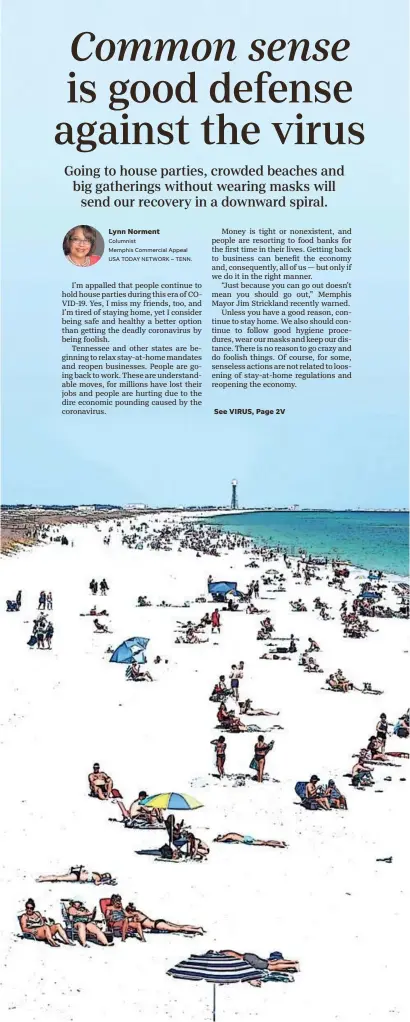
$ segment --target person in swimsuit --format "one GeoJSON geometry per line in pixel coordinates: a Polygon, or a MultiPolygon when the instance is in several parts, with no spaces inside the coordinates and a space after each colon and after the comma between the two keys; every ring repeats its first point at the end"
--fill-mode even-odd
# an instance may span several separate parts
{"type": "Polygon", "coordinates": [[[271,847],[286,848],[287,846],[285,842],[272,840],[264,840],[256,839],[249,835],[242,835],[234,832],[230,832],[223,835],[218,835],[214,840],[220,843],[243,843],[247,845],[267,846],[271,847]]]}
{"type": "Polygon", "coordinates": [[[220,632],[220,616],[219,611],[218,609],[214,609],[211,616],[211,632],[213,633],[216,628],[219,634],[220,632]]]}
{"type": "Polygon", "coordinates": [[[155,930],[163,932],[181,932],[192,933],[203,935],[204,931],[202,927],[195,927],[189,924],[175,924],[162,919],[153,920],[135,907],[134,903],[129,903],[124,910],[122,903],[122,898],[118,895],[114,895],[111,899],[111,904],[107,908],[106,913],[107,921],[110,917],[114,923],[123,920],[122,933],[122,939],[125,940],[129,928],[135,929],[136,933],[140,940],[145,941],[144,930],[155,930]]]}
{"type": "Polygon", "coordinates": [[[254,748],[254,759],[256,762],[256,766],[257,774],[256,778],[259,783],[263,783],[263,778],[266,756],[268,752],[272,750],[274,744],[273,741],[265,745],[264,736],[260,734],[254,748]]]}
{"type": "Polygon", "coordinates": [[[163,810],[149,807],[141,804],[147,797],[147,791],[140,791],[137,799],[132,802],[129,809],[126,808],[123,802],[117,799],[116,801],[119,808],[125,821],[130,820],[139,820],[149,826],[155,827],[164,823],[163,810]]]}
{"type": "Polygon", "coordinates": [[[92,912],[88,911],[80,900],[74,900],[70,902],[67,912],[74,927],[78,934],[79,942],[83,947],[87,946],[86,940],[88,935],[94,936],[97,942],[105,946],[110,946],[105,934],[94,921],[95,915],[95,908],[92,912]]]}
{"type": "MultiPolygon", "coordinates": [[[[251,952],[240,953],[230,950],[223,950],[221,953],[227,956],[246,962],[254,968],[262,971],[275,972],[280,972],[299,971],[299,962],[296,960],[285,960],[280,951],[271,952],[268,959],[264,959],[257,955],[251,952]]],[[[259,986],[262,984],[260,979],[249,980],[250,985],[259,986]]]]}
{"type": "Polygon", "coordinates": [[[246,731],[246,727],[240,720],[234,716],[232,711],[227,711],[225,702],[221,701],[217,713],[217,719],[220,724],[227,727],[229,730],[236,731],[246,731]]]}
{"type": "Polygon", "coordinates": [[[107,799],[111,797],[113,782],[111,778],[104,772],[100,770],[100,763],[94,763],[92,772],[88,777],[91,794],[98,797],[100,799],[107,799]]]}
{"type": "Polygon", "coordinates": [[[20,918],[20,923],[22,932],[32,935],[36,940],[45,941],[50,947],[59,947],[59,942],[55,939],[57,935],[63,944],[71,944],[67,936],[64,929],[61,925],[49,921],[35,909],[35,902],[30,898],[25,904],[25,911],[20,918]]]}
{"type": "Polygon", "coordinates": [[[380,743],[381,748],[384,753],[388,732],[388,725],[387,718],[385,713],[381,713],[380,718],[376,726],[376,736],[380,743]]]}
{"type": "Polygon", "coordinates": [[[88,871],[81,865],[77,867],[70,867],[68,874],[58,875],[42,875],[36,878],[36,882],[46,882],[50,883],[59,882],[69,882],[92,883],[96,885],[105,884],[115,884],[116,882],[110,872],[100,872],[88,871]]]}
{"type": "Polygon", "coordinates": [[[212,740],[211,744],[215,745],[216,757],[216,765],[219,777],[222,778],[224,775],[224,769],[226,757],[226,742],[224,737],[221,736],[216,739],[212,740]]]}
{"type": "Polygon", "coordinates": [[[246,715],[252,715],[256,716],[267,715],[278,715],[278,713],[274,713],[260,708],[256,709],[252,707],[252,702],[249,698],[243,702],[239,702],[239,709],[241,714],[246,715]]]}
{"type": "Polygon", "coordinates": [[[329,779],[325,791],[325,796],[328,798],[331,808],[340,809],[347,809],[347,804],[346,799],[340,792],[335,783],[334,779],[329,779]]]}
{"type": "Polygon", "coordinates": [[[306,785],[306,792],[304,801],[318,804],[323,809],[330,810],[331,806],[326,795],[320,795],[317,790],[316,783],[321,779],[316,775],[312,775],[309,781],[306,785]]]}

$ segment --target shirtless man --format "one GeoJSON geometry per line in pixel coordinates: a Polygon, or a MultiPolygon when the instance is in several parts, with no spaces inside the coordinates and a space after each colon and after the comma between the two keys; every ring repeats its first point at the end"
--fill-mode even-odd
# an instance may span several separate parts
{"type": "Polygon", "coordinates": [[[62,943],[67,944],[71,943],[68,939],[63,927],[59,924],[51,923],[41,914],[35,910],[35,902],[30,898],[25,904],[25,911],[20,918],[21,932],[33,935],[36,940],[45,941],[50,947],[59,947],[59,942],[55,939],[58,934],[62,943]]]}
{"type": "Polygon", "coordinates": [[[309,781],[306,785],[306,798],[317,803],[322,808],[326,810],[330,810],[331,808],[328,798],[325,796],[320,796],[318,792],[315,784],[319,781],[319,777],[316,775],[312,775],[309,781]]]}
{"type": "Polygon", "coordinates": [[[149,807],[142,804],[147,795],[147,791],[140,791],[137,799],[132,802],[129,809],[126,808],[123,802],[117,799],[117,804],[125,821],[129,820],[138,819],[152,826],[157,826],[164,822],[163,810],[149,807]]]}
{"type": "Polygon", "coordinates": [[[88,777],[90,789],[90,793],[100,799],[107,799],[111,797],[113,785],[112,779],[104,772],[100,770],[100,763],[94,763],[93,767],[93,771],[88,777]]]}

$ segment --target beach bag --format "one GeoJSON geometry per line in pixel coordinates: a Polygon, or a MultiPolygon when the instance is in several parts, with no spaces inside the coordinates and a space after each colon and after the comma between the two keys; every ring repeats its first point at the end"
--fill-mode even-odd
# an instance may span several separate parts
{"type": "Polygon", "coordinates": [[[166,859],[172,859],[173,851],[171,847],[167,844],[164,844],[159,850],[160,857],[166,859]]]}
{"type": "Polygon", "coordinates": [[[302,782],[300,781],[296,783],[295,788],[295,792],[298,797],[303,800],[305,798],[306,794],[306,782],[302,782]]]}
{"type": "Polygon", "coordinates": [[[406,729],[402,727],[399,727],[395,733],[396,733],[398,737],[403,738],[404,738],[408,737],[408,733],[406,729]]]}
{"type": "Polygon", "coordinates": [[[31,647],[37,645],[37,637],[34,635],[32,635],[27,644],[31,647]]]}
{"type": "Polygon", "coordinates": [[[253,770],[257,770],[258,765],[255,757],[254,756],[249,765],[249,768],[253,770]]]}

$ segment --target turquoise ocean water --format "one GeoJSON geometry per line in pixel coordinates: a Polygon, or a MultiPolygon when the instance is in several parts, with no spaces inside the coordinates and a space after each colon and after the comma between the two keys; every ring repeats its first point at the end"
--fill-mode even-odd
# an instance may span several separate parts
{"type": "Polygon", "coordinates": [[[352,511],[334,512],[320,511],[296,512],[280,511],[276,512],[255,512],[216,516],[207,520],[207,523],[216,525],[224,531],[235,532],[250,537],[259,545],[286,547],[289,553],[296,553],[300,548],[315,556],[326,555],[348,560],[354,565],[368,569],[372,568],[407,576],[409,572],[409,516],[407,512],[356,512],[352,511]]]}

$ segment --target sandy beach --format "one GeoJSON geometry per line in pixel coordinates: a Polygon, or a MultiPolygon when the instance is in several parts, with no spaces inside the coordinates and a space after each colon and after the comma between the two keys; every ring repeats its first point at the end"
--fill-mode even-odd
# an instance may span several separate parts
{"type": "MultiPolygon", "coordinates": [[[[342,600],[355,597],[368,572],[352,568],[344,593],[329,587],[330,565],[307,587],[280,561],[271,563],[286,575],[286,592],[266,595],[264,587],[255,603],[271,616],[278,638],[296,634],[298,654],[286,660],[261,661],[265,645],[255,639],[261,618],[245,613],[245,603],[235,613],[221,612],[221,635],[204,632],[209,641],[200,645],[176,644],[178,622],[197,621],[212,605],[207,593],[207,577],[235,580],[242,591],[265,567],[249,568],[250,549],[225,549],[219,558],[170,545],[171,550],[130,549],[122,543],[121,526],[108,522],[53,526],[49,536],[64,532],[70,544],[47,541],[2,558],[1,585],[2,656],[1,749],[3,781],[2,802],[1,930],[4,1000],[17,1022],[39,1022],[45,1018],[76,1022],[86,1013],[100,1020],[132,1019],[137,1012],[176,1022],[211,1018],[211,985],[181,982],[166,975],[169,968],[190,955],[230,948],[267,956],[276,949],[301,963],[293,983],[223,986],[217,993],[217,1019],[276,1018],[289,1022],[308,1017],[318,1022],[384,1021],[407,1015],[406,945],[408,880],[405,836],[409,778],[408,760],[396,759],[394,767],[376,766],[374,787],[355,791],[346,777],[383,710],[393,723],[408,705],[409,623],[395,619],[370,619],[373,631],[363,640],[344,639],[339,610],[342,600]],[[21,939],[17,917],[31,896],[41,912],[60,921],[60,898],[81,897],[91,910],[112,888],[34,882],[39,873],[65,872],[71,863],[84,863],[88,869],[111,872],[119,881],[115,890],[151,916],[204,927],[205,936],[148,935],[145,945],[130,939],[113,947],[60,947],[58,957],[43,943],[21,939]],[[167,834],[124,829],[116,803],[89,798],[87,778],[95,761],[110,775],[128,807],[140,792],[189,792],[204,805],[184,819],[211,848],[208,861],[168,863],[135,852],[160,846],[167,834]],[[240,696],[281,716],[243,718],[276,742],[265,764],[269,779],[256,785],[249,768],[257,733],[227,734],[226,778],[215,777],[216,704],[208,700],[217,678],[241,660],[246,663],[240,696]],[[347,798],[348,812],[306,812],[298,802],[293,786],[314,773],[324,782],[331,776],[347,798]],[[131,636],[148,637],[147,660],[153,683],[126,681],[124,665],[109,663],[108,645],[114,648],[131,636]],[[51,651],[27,646],[41,589],[53,592],[54,639],[51,651]],[[287,842],[286,849],[214,844],[215,835],[229,831],[287,842]],[[324,691],[325,678],[339,667],[358,689],[368,682],[384,695],[324,691]],[[324,674],[307,674],[297,660],[311,636],[320,644],[317,659],[324,674]],[[107,609],[110,634],[96,634],[88,613],[93,604],[107,609]],[[322,621],[312,606],[317,595],[329,604],[332,620],[322,621]],[[108,595],[92,597],[88,582],[107,578],[108,595]],[[11,599],[22,589],[22,611],[6,614],[6,599],[11,599]],[[292,613],[289,600],[304,599],[308,613],[292,613]],[[144,595],[153,606],[137,608],[137,596],[144,595]],[[159,607],[161,600],[190,607],[159,607]],[[247,775],[240,784],[228,775],[247,775]],[[270,723],[283,727],[268,733],[270,723]],[[375,861],[392,855],[392,863],[375,861]]],[[[165,516],[141,517],[151,531],[164,526],[165,516]]],[[[406,752],[409,743],[390,736],[386,747],[406,752]]],[[[396,579],[387,577],[386,602],[395,607],[398,601],[390,592],[396,579]]],[[[166,517],[171,524],[187,518],[176,514],[166,517]]]]}

